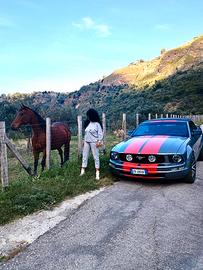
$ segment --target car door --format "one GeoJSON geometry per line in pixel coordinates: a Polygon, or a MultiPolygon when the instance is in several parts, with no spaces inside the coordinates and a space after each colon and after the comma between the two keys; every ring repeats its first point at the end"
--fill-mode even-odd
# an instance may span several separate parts
{"type": "Polygon", "coordinates": [[[201,147],[202,135],[199,128],[193,123],[195,122],[190,121],[189,124],[190,131],[191,135],[191,139],[192,147],[194,152],[195,158],[196,159],[198,158],[201,147]]]}

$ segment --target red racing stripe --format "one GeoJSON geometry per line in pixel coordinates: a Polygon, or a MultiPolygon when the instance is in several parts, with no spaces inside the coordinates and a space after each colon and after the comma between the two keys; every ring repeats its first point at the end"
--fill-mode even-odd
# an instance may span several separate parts
{"type": "MultiPolygon", "coordinates": [[[[169,136],[156,136],[152,138],[146,143],[146,144],[141,151],[141,154],[158,154],[159,151],[164,142],[168,139],[169,136]]],[[[149,170],[148,171],[148,173],[153,174],[155,174],[157,172],[158,164],[146,164],[146,166],[143,166],[142,164],[141,168],[149,170]]]]}
{"type": "Polygon", "coordinates": [[[126,153],[133,154],[137,154],[141,148],[147,141],[148,140],[153,137],[151,136],[144,136],[142,137],[136,138],[136,140],[128,145],[125,150],[124,152],[126,153]]]}
{"type": "MultiPolygon", "coordinates": [[[[132,154],[136,154],[139,153],[140,148],[141,149],[140,154],[157,154],[159,151],[164,142],[168,139],[169,136],[144,136],[146,137],[139,138],[133,143],[126,147],[125,152],[126,153],[132,154]]],[[[141,164],[135,163],[123,162],[123,170],[129,173],[131,168],[147,169],[149,174],[153,174],[157,173],[157,170],[158,164],[141,164]]]]}
{"type": "Polygon", "coordinates": [[[122,167],[123,171],[127,172],[131,172],[129,171],[133,168],[137,168],[138,166],[138,164],[137,163],[123,162],[123,166],[122,167]]]}
{"type": "MultiPolygon", "coordinates": [[[[126,153],[133,154],[137,154],[143,145],[148,140],[153,136],[144,136],[139,138],[138,138],[133,142],[129,144],[126,148],[124,152],[126,153]]],[[[124,171],[129,172],[130,172],[131,167],[132,168],[137,168],[138,164],[136,163],[123,162],[123,166],[122,166],[124,171]]]]}
{"type": "Polygon", "coordinates": [[[140,153],[141,154],[158,154],[159,151],[164,142],[168,139],[169,136],[155,136],[151,138],[142,149],[140,153]]]}
{"type": "Polygon", "coordinates": [[[157,173],[157,170],[158,164],[143,164],[133,163],[127,162],[123,162],[123,171],[128,172],[130,172],[131,169],[143,169],[147,170],[149,174],[153,174],[157,173]]]}
{"type": "Polygon", "coordinates": [[[146,169],[147,170],[149,174],[153,174],[157,173],[157,170],[158,164],[143,164],[138,168],[141,169],[146,169]]]}

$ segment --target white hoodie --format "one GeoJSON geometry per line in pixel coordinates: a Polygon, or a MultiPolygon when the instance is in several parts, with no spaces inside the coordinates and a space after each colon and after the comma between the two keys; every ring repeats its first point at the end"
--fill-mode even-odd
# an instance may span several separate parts
{"type": "Polygon", "coordinates": [[[90,143],[96,143],[97,141],[101,141],[103,138],[103,132],[101,126],[98,122],[90,122],[88,126],[87,126],[85,130],[85,134],[84,141],[90,143]]]}

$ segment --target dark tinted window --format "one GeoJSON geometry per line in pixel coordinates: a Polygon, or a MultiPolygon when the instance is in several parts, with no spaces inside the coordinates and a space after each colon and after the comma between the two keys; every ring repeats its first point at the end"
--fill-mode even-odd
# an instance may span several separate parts
{"type": "Polygon", "coordinates": [[[185,122],[170,122],[162,121],[164,122],[153,121],[155,122],[150,122],[141,124],[137,129],[133,131],[131,136],[133,137],[136,136],[155,135],[165,135],[174,136],[189,137],[187,123],[185,122]]]}
{"type": "Polygon", "coordinates": [[[192,131],[197,129],[196,125],[191,121],[190,120],[189,124],[191,132],[192,132],[192,131]]]}

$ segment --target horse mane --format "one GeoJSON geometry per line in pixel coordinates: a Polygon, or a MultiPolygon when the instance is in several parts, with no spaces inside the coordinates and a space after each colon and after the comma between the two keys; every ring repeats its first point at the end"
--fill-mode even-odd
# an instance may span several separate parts
{"type": "Polygon", "coordinates": [[[20,110],[27,109],[33,112],[37,118],[38,121],[40,126],[42,129],[42,130],[46,131],[46,122],[35,110],[28,107],[24,105],[22,105],[20,110]]]}

